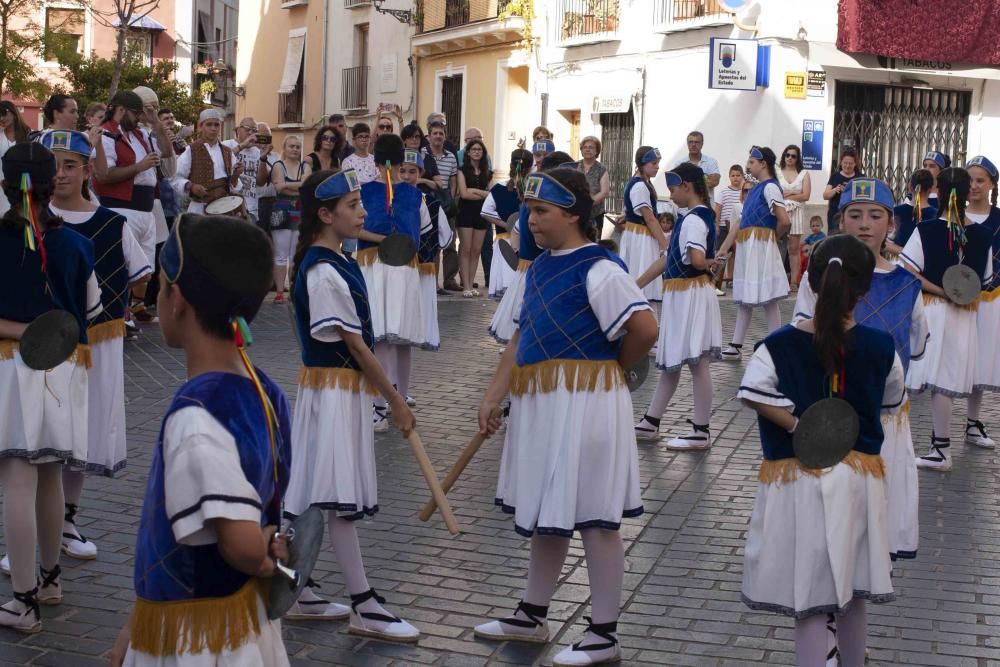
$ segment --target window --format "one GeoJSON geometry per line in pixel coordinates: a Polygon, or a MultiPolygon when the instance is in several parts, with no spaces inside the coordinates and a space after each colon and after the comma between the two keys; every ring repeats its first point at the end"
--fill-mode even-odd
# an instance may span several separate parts
{"type": "Polygon", "coordinates": [[[148,32],[144,31],[142,32],[130,32],[126,34],[126,52],[133,61],[148,67],[152,67],[152,50],[153,44],[152,35],[148,32]]]}
{"type": "Polygon", "coordinates": [[[304,95],[303,64],[305,48],[306,32],[303,27],[289,31],[285,65],[279,89],[279,124],[301,124],[303,120],[304,95]]]}
{"type": "Polygon", "coordinates": [[[44,59],[49,62],[57,60],[59,52],[70,52],[83,55],[84,44],[85,14],[83,10],[71,9],[47,8],[45,15],[45,33],[46,39],[44,59]]]}

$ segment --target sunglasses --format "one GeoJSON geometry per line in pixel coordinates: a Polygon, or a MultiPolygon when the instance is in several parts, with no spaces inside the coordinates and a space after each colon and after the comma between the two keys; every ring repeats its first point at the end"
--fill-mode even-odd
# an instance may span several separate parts
{"type": "Polygon", "coordinates": [[[334,136],[326,135],[322,137],[321,136],[321,141],[324,142],[334,143],[336,142],[336,138],[334,136]]]}
{"type": "Polygon", "coordinates": [[[243,126],[241,124],[240,128],[250,132],[257,132],[257,128],[253,127],[243,126]]]}
{"type": "Polygon", "coordinates": [[[390,130],[390,131],[394,128],[390,125],[380,125],[379,124],[378,129],[383,130],[390,130]]]}
{"type": "Polygon", "coordinates": [[[798,153],[792,152],[787,152],[783,154],[783,157],[798,157],[798,153]]]}

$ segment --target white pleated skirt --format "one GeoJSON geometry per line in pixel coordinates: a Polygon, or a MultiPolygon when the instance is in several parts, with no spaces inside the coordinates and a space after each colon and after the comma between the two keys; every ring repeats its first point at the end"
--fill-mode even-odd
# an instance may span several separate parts
{"type": "Polygon", "coordinates": [[[885,463],[887,495],[887,523],[889,548],[892,558],[912,559],[916,557],[919,538],[919,483],[914,448],[911,435],[909,416],[910,406],[908,402],[897,415],[883,413],[881,420],[885,439],[880,453],[885,463]]]}
{"type": "Polygon", "coordinates": [[[509,235],[502,237],[498,236],[493,245],[493,250],[490,271],[490,282],[488,288],[488,296],[496,300],[500,300],[508,288],[511,287],[516,279],[517,271],[511,268],[504,258],[499,249],[499,241],[503,238],[509,238],[509,235]]]}
{"type": "MultiPolygon", "coordinates": [[[[71,467],[90,473],[111,477],[125,467],[127,457],[124,382],[124,364],[123,337],[115,337],[90,344],[92,365],[88,373],[89,380],[88,415],[88,445],[85,460],[70,460],[71,467]]],[[[124,323],[119,321],[120,328],[124,331],[124,323]]]]}
{"type": "Polygon", "coordinates": [[[71,460],[84,461],[87,455],[88,419],[88,370],[84,364],[76,362],[76,357],[87,348],[79,347],[73,358],[46,372],[32,370],[24,364],[16,347],[8,341],[0,341],[5,348],[0,348],[0,431],[0,457],[22,457],[34,463],[46,463],[71,460]]]}
{"type": "MultiPolygon", "coordinates": [[[[649,232],[644,224],[632,223],[626,223],[626,227],[622,234],[619,246],[621,259],[625,262],[630,276],[637,279],[655,262],[659,259],[662,253],[656,240],[649,232]]],[[[662,301],[662,281],[652,280],[642,291],[643,295],[650,301],[662,301]]]]}
{"type": "Polygon", "coordinates": [[[789,285],[778,246],[774,239],[774,233],[764,228],[748,228],[737,232],[737,245],[733,275],[733,298],[735,303],[742,305],[759,306],[783,299],[789,294],[789,285]],[[738,240],[745,235],[745,240],[738,240]]]}
{"type": "Polygon", "coordinates": [[[623,517],[637,517],[643,512],[636,442],[634,433],[631,395],[625,386],[609,391],[570,391],[559,385],[554,391],[511,396],[511,406],[501,462],[495,503],[506,513],[513,514],[515,531],[527,537],[533,534],[569,536],[575,531],[592,527],[617,530],[623,517]]]}
{"type": "Polygon", "coordinates": [[[702,359],[713,361],[721,358],[722,333],[720,309],[714,286],[708,276],[692,279],[679,279],[664,281],[663,298],[656,358],[657,368],[667,372],[678,372],[684,364],[693,364],[702,359]]]}
{"type": "Polygon", "coordinates": [[[978,340],[977,329],[977,311],[956,306],[939,297],[924,294],[924,310],[928,325],[929,336],[925,353],[921,359],[911,361],[909,372],[908,384],[916,392],[928,390],[956,398],[967,397],[972,391],[976,374],[978,340]]]}
{"type": "Polygon", "coordinates": [[[440,346],[440,336],[438,316],[438,304],[436,268],[435,263],[419,264],[422,319],[425,327],[424,341],[421,345],[421,349],[433,351],[437,351],[440,346]]]}
{"type": "Polygon", "coordinates": [[[1000,287],[991,292],[983,292],[977,313],[977,353],[974,386],[976,390],[995,392],[1000,392],[1000,346],[997,341],[1000,337],[1000,287]]]}
{"type": "Polygon", "coordinates": [[[509,343],[516,329],[515,320],[519,318],[523,300],[525,285],[524,279],[531,262],[522,260],[521,264],[515,273],[513,281],[504,293],[489,325],[489,332],[497,342],[503,345],[509,343]]]}
{"type": "Polygon", "coordinates": [[[745,548],[742,594],[744,603],[752,609],[773,612],[797,618],[840,611],[854,599],[861,598],[880,603],[895,600],[890,574],[891,568],[886,521],[886,487],[883,479],[858,472],[841,462],[819,477],[801,473],[793,482],[759,483],[745,548]]]}
{"type": "Polygon", "coordinates": [[[425,342],[426,331],[424,323],[419,271],[416,264],[397,267],[384,264],[378,259],[376,253],[363,251],[358,252],[358,258],[367,287],[374,335],[377,342],[385,341],[393,344],[422,346],[425,342]]]}
{"type": "MultiPolygon", "coordinates": [[[[377,484],[372,417],[373,394],[340,386],[316,388],[317,381],[300,381],[293,419],[292,436],[292,465],[289,485],[285,495],[285,511],[297,516],[312,506],[334,511],[343,518],[356,519],[373,515],[378,511],[377,484]]],[[[354,375],[354,382],[367,387],[361,375],[347,369],[308,369],[313,372],[332,371],[340,375],[354,375]]]]}

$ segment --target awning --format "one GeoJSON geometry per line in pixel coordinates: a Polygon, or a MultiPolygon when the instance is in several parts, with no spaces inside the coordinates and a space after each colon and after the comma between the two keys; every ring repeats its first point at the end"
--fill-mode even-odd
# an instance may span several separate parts
{"type": "Polygon", "coordinates": [[[306,34],[305,28],[299,28],[289,31],[285,65],[282,76],[281,83],[277,92],[281,94],[287,94],[294,91],[302,66],[306,34]]]}
{"type": "MultiPolygon", "coordinates": [[[[167,29],[162,23],[147,15],[139,17],[133,17],[128,24],[131,29],[157,31],[164,31],[167,29]]],[[[116,18],[112,25],[117,28],[121,26],[121,22],[120,18],[116,18]]]]}
{"type": "Polygon", "coordinates": [[[835,44],[824,42],[809,42],[809,65],[810,69],[837,67],[851,69],[860,69],[902,73],[918,78],[922,76],[940,76],[1000,80],[1000,68],[972,64],[937,62],[888,57],[857,53],[846,53],[837,48],[835,44]]]}

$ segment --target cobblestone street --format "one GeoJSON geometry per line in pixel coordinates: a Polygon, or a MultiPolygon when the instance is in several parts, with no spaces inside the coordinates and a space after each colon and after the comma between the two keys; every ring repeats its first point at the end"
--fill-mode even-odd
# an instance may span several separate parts
{"type": "MultiPolygon", "coordinates": [[[[577,639],[589,607],[586,567],[579,542],[575,540],[551,608],[554,641],[545,647],[478,641],[471,628],[482,619],[508,614],[517,602],[526,567],[528,542],[515,534],[511,520],[492,506],[502,438],[488,441],[449,496],[463,532],[453,539],[439,519],[423,524],[415,516],[430,494],[405,441],[395,432],[377,435],[380,513],[359,525],[371,584],[388,599],[389,607],[424,632],[418,646],[399,646],[348,636],[345,623],[285,622],[284,635],[293,665],[449,665],[548,665],[557,648],[577,639]]],[[[754,416],[732,399],[745,364],[715,364],[714,444],[709,452],[671,453],[656,445],[639,445],[645,514],[622,525],[628,564],[619,634],[627,665],[706,665],[794,664],[791,620],[748,610],[739,600],[744,541],[754,497],[760,452],[754,416]]],[[[1000,666],[1000,461],[995,453],[961,445],[964,403],[956,400],[952,437],[956,443],[953,473],[921,473],[921,543],[917,560],[900,562],[894,572],[897,602],[870,606],[870,665],[1000,666]]],[[[119,479],[88,479],[78,522],[83,533],[99,545],[99,558],[88,563],[63,558],[65,599],[60,607],[43,607],[44,633],[28,637],[0,629],[0,665],[52,665],[79,667],[102,664],[131,603],[134,542],[148,467],[164,409],[184,376],[183,359],[163,345],[156,326],[146,326],[140,341],[126,343],[126,386],[130,461],[119,479]]],[[[418,430],[441,477],[474,433],[478,402],[498,357],[498,347],[486,333],[494,302],[447,297],[440,302],[441,351],[416,353],[411,393],[417,400],[418,430]]],[[[294,397],[298,355],[286,308],[266,302],[255,325],[252,359],[294,397]]],[[[679,431],[691,409],[690,380],[685,372],[677,397],[665,416],[663,431],[679,431]]],[[[321,595],[344,601],[333,555],[325,550],[314,578],[322,584],[321,595]]],[[[921,452],[929,441],[931,427],[926,395],[913,399],[913,440],[921,452]]],[[[636,416],[644,410],[657,379],[652,375],[634,397],[636,416]]],[[[1000,434],[999,403],[988,395],[983,418],[1000,434]]],[[[723,304],[724,331],[730,336],[736,309],[727,297],[723,304]]],[[[747,341],[760,339],[763,323],[758,310],[747,341]]],[[[9,599],[9,581],[0,581],[0,598],[9,599]]],[[[791,301],[782,307],[787,321],[791,301]]]]}

